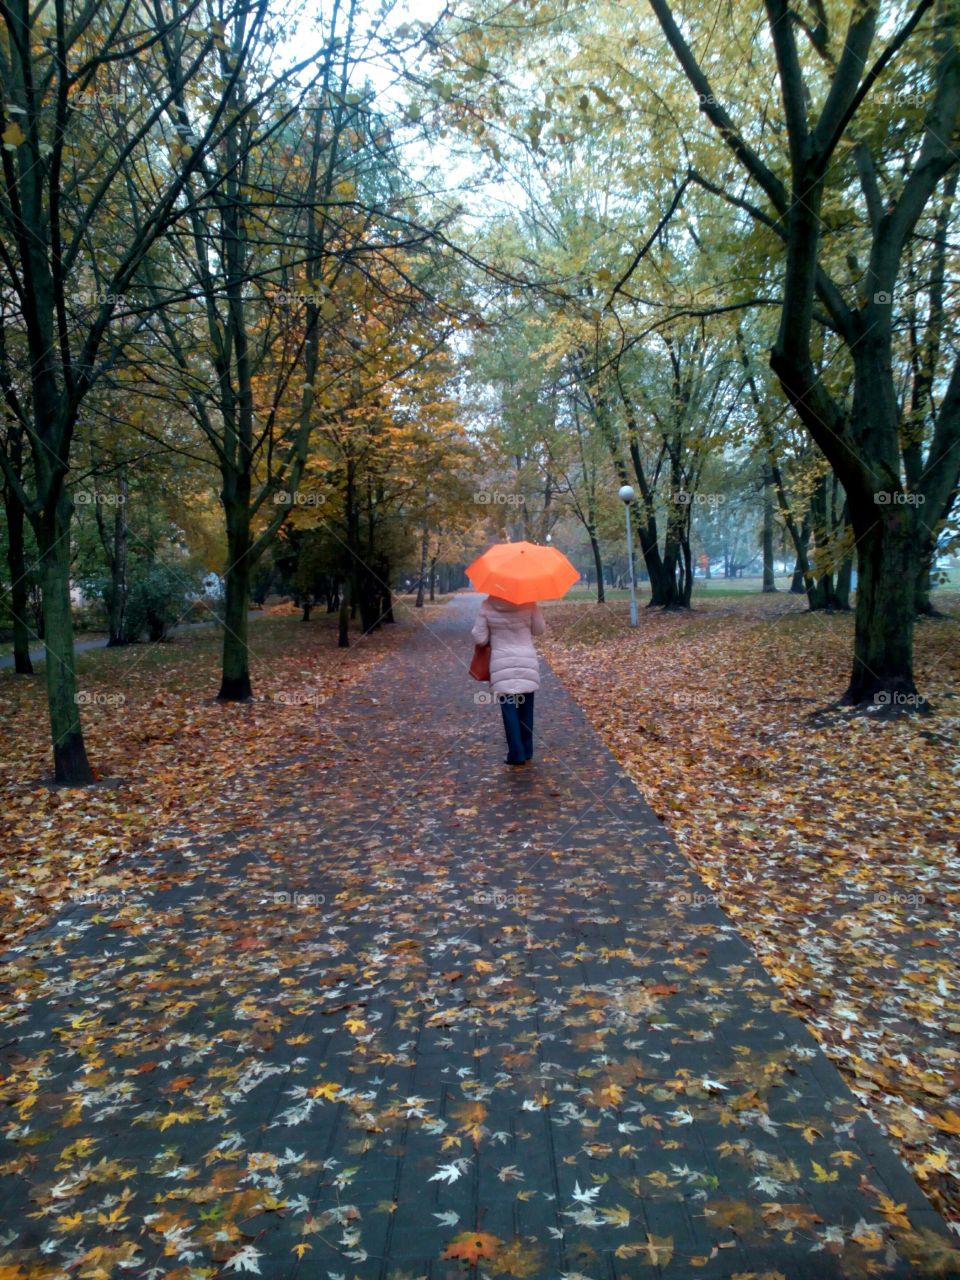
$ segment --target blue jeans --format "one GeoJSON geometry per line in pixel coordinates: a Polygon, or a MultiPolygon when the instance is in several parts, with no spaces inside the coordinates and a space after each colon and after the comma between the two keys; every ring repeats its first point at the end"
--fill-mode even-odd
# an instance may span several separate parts
{"type": "Polygon", "coordinates": [[[497,695],[501,708],[507,744],[507,759],[509,763],[519,764],[531,759],[533,754],[533,734],[534,692],[518,694],[505,694],[497,695]]]}

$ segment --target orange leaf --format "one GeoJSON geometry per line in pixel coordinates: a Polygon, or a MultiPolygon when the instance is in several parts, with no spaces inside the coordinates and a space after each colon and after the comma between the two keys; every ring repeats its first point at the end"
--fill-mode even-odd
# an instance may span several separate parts
{"type": "Polygon", "coordinates": [[[498,1237],[489,1234],[474,1232],[463,1232],[453,1239],[441,1255],[441,1260],[459,1259],[474,1264],[482,1259],[494,1257],[498,1249],[503,1243],[498,1237]]]}

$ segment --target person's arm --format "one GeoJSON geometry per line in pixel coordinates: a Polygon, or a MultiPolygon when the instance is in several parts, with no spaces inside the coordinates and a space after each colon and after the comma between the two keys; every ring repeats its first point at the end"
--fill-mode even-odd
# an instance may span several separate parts
{"type": "Polygon", "coordinates": [[[488,620],[482,606],[471,632],[471,635],[475,643],[483,645],[490,642],[490,636],[488,620]]]}
{"type": "Polygon", "coordinates": [[[531,619],[531,634],[534,636],[542,635],[546,629],[545,619],[539,605],[535,603],[533,609],[531,619]]]}

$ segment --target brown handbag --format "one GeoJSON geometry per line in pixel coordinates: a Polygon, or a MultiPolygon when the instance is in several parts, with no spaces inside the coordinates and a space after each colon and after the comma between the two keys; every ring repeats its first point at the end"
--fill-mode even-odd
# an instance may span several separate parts
{"type": "Polygon", "coordinates": [[[491,646],[489,642],[485,644],[476,644],[473,657],[469,669],[470,676],[479,681],[490,681],[490,660],[491,646]]]}

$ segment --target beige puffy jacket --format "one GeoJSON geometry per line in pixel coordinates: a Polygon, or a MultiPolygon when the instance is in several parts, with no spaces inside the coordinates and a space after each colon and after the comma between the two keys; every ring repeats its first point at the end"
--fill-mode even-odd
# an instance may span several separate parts
{"type": "Polygon", "coordinates": [[[491,691],[495,694],[511,694],[537,691],[540,686],[538,657],[532,638],[545,632],[545,622],[542,612],[536,603],[517,605],[494,596],[489,596],[482,604],[471,634],[477,644],[491,643],[491,691]]]}

